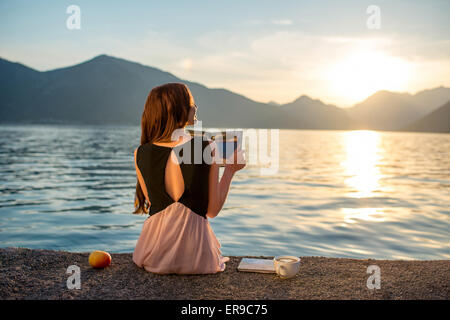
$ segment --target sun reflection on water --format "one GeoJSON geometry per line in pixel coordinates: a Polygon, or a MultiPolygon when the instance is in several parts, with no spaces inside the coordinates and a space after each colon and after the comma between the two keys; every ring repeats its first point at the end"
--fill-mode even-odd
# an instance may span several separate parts
{"type": "Polygon", "coordinates": [[[376,222],[382,222],[386,220],[385,218],[384,211],[380,208],[342,208],[342,212],[344,215],[344,222],[352,224],[353,223],[357,223],[357,220],[360,220],[376,222]]]}
{"type": "Polygon", "coordinates": [[[379,141],[380,143],[380,134],[374,131],[361,130],[344,132],[344,141],[346,152],[346,160],[340,164],[345,168],[345,173],[348,178],[345,179],[345,184],[353,190],[348,195],[348,196],[357,198],[372,197],[379,186],[379,181],[381,174],[377,165],[380,158],[379,141]]]}
{"type": "MultiPolygon", "coordinates": [[[[345,183],[347,187],[351,189],[346,195],[353,198],[367,198],[374,197],[374,193],[380,188],[379,182],[381,175],[378,165],[380,160],[380,133],[373,131],[361,130],[344,132],[344,141],[346,153],[346,160],[341,163],[345,171],[345,183]]],[[[345,223],[355,223],[359,220],[375,222],[381,222],[385,221],[385,212],[380,208],[342,208],[345,223]]]]}

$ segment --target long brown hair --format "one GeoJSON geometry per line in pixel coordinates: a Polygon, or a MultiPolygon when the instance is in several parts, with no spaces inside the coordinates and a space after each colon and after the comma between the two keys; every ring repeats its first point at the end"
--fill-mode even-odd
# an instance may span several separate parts
{"type": "MultiPolygon", "coordinates": [[[[179,83],[169,83],[155,87],[151,90],[147,98],[141,120],[141,134],[140,145],[159,141],[164,142],[170,142],[174,130],[185,127],[188,123],[189,117],[189,113],[193,99],[191,92],[185,84],[179,83]]],[[[138,179],[137,180],[135,198],[135,211],[132,213],[149,213],[149,205],[144,195],[138,179]]]]}

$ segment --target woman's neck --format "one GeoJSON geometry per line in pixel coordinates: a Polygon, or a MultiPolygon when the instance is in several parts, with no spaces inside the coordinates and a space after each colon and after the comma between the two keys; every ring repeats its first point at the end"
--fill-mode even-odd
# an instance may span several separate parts
{"type": "Polygon", "coordinates": [[[183,132],[179,135],[177,140],[163,140],[153,141],[159,143],[174,144],[178,144],[176,143],[181,142],[186,139],[192,137],[187,132],[183,130],[183,132]]]}

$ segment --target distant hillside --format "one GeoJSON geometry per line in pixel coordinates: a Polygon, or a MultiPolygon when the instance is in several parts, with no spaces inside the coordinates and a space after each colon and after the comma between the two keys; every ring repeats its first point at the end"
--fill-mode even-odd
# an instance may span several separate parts
{"type": "Polygon", "coordinates": [[[349,129],[357,127],[355,123],[347,114],[346,111],[333,105],[329,105],[325,104],[319,100],[314,100],[307,96],[303,95],[294,101],[280,106],[281,109],[289,113],[290,117],[290,123],[291,127],[298,126],[307,129],[338,129],[345,128],[349,129]]]}
{"type": "Polygon", "coordinates": [[[401,93],[386,91],[379,91],[372,95],[362,102],[357,104],[353,107],[346,110],[350,116],[360,124],[360,128],[368,129],[391,130],[398,130],[428,114],[450,99],[450,88],[439,87],[438,88],[421,91],[414,95],[407,93],[401,93]]]}
{"type": "Polygon", "coordinates": [[[424,90],[417,93],[413,96],[414,99],[417,104],[423,107],[423,112],[426,114],[430,113],[440,107],[448,101],[450,100],[450,88],[442,87],[442,86],[437,88],[424,90]]]}
{"type": "Polygon", "coordinates": [[[450,133],[450,100],[448,102],[432,112],[428,115],[410,125],[404,128],[405,131],[435,132],[450,133]]]}
{"type": "MultiPolygon", "coordinates": [[[[169,82],[182,82],[188,85],[198,105],[198,115],[204,127],[269,128],[298,128],[325,127],[336,110],[324,112],[333,109],[317,103],[315,108],[306,108],[304,115],[297,107],[285,108],[275,105],[256,102],[243,96],[224,89],[211,89],[200,84],[180,79],[171,74],[152,67],[105,55],[101,55],[77,65],[45,72],[39,72],[19,64],[0,59],[0,113],[2,122],[43,122],[125,124],[134,124],[139,125],[145,101],[150,90],[157,85],[169,82]]],[[[351,121],[347,119],[341,123],[334,121],[333,128],[340,129],[348,129],[351,121]]]]}
{"type": "Polygon", "coordinates": [[[32,104],[34,97],[38,95],[42,77],[41,73],[17,63],[12,63],[0,58],[0,121],[9,120],[13,122],[20,121],[28,115],[32,109],[32,104]]]}
{"type": "Polygon", "coordinates": [[[441,87],[427,90],[415,94],[380,91],[350,109],[343,109],[303,95],[291,103],[281,105],[275,102],[263,103],[257,102],[225,89],[217,88],[209,88],[201,84],[184,80],[159,69],[107,55],[101,55],[87,61],[73,66],[44,72],[34,70],[21,64],[0,59],[0,123],[45,123],[102,124],[128,124],[139,125],[146,98],[153,87],[169,82],[181,82],[186,84],[192,92],[199,108],[198,115],[204,127],[315,129],[358,129],[399,130],[428,114],[450,99],[450,88],[441,87]]]}

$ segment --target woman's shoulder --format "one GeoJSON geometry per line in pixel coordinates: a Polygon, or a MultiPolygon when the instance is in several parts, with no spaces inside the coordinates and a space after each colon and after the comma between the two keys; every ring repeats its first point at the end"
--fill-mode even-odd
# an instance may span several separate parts
{"type": "Polygon", "coordinates": [[[140,145],[136,147],[133,152],[135,156],[147,145],[140,145]]]}
{"type": "Polygon", "coordinates": [[[134,153],[134,157],[136,158],[138,151],[141,146],[139,146],[135,148],[133,152],[134,153]]]}
{"type": "Polygon", "coordinates": [[[135,161],[138,162],[144,157],[146,157],[149,153],[150,149],[149,146],[151,145],[147,144],[143,144],[136,147],[133,152],[135,161]]]}

